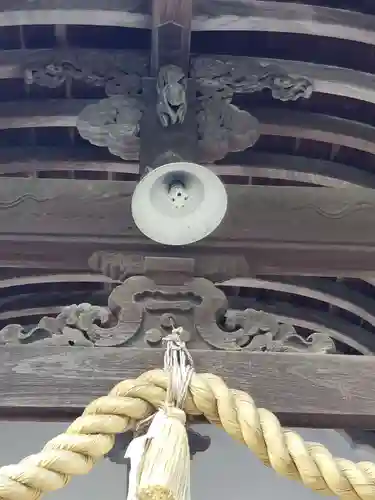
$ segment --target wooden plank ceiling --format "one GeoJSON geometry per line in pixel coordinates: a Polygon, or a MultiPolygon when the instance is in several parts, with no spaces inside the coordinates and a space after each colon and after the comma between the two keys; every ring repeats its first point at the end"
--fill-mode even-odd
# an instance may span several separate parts
{"type": "MultiPolygon", "coordinates": [[[[375,91],[375,3],[371,0],[310,0],[306,6],[302,1],[194,0],[193,5],[191,47],[191,74],[197,78],[226,78],[234,92],[233,103],[258,118],[260,137],[252,148],[229,154],[209,165],[228,185],[230,216],[215,236],[188,249],[185,254],[197,257],[221,254],[241,264],[214,277],[227,293],[231,309],[253,308],[270,312],[305,335],[317,331],[333,335],[341,353],[366,354],[375,353],[375,91]],[[270,91],[254,92],[248,77],[252,69],[273,65],[293,77],[302,77],[313,85],[311,97],[292,100],[275,99],[270,91]]],[[[8,323],[36,324],[43,315],[56,313],[67,304],[85,302],[105,305],[109,290],[118,277],[104,272],[102,255],[106,252],[149,254],[177,254],[148,242],[134,227],[129,212],[129,197],[139,176],[139,150],[131,149],[123,159],[81,138],[76,128],[77,116],[86,106],[106,97],[105,85],[94,85],[88,61],[101,61],[104,74],[114,56],[123,62],[123,74],[149,75],[152,40],[150,1],[142,0],[0,0],[0,315],[0,327],[8,323]],[[40,61],[62,61],[68,66],[80,61],[79,76],[61,79],[59,85],[44,85],[30,74],[40,61]]],[[[52,63],[49,75],[56,76],[52,63]]]]}

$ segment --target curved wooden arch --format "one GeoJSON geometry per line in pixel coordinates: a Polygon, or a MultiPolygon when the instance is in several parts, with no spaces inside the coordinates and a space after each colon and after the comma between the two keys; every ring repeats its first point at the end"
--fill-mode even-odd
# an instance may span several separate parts
{"type": "MultiPolygon", "coordinates": [[[[369,172],[350,166],[336,162],[295,155],[266,153],[249,150],[239,153],[232,153],[229,160],[234,163],[237,160],[236,164],[227,165],[225,164],[210,166],[217,174],[226,175],[261,177],[273,179],[280,179],[307,183],[330,187],[345,187],[351,184],[359,186],[375,187],[375,176],[369,172]]],[[[1,170],[1,158],[0,160],[0,172],[1,170]]]]}
{"type": "Polygon", "coordinates": [[[312,140],[313,141],[328,143],[358,150],[366,152],[371,154],[375,154],[375,127],[367,124],[341,118],[315,113],[307,113],[296,111],[286,111],[282,109],[257,108],[251,111],[258,118],[261,124],[260,128],[261,134],[312,140]]]}
{"type": "Polygon", "coordinates": [[[220,0],[199,1],[195,8],[192,27],[197,31],[218,31],[222,30],[243,31],[257,31],[291,33],[318,36],[348,40],[374,45],[375,41],[375,16],[365,14],[326,7],[314,6],[290,2],[239,0],[232,0],[224,2],[220,0]]]}
{"type": "Polygon", "coordinates": [[[19,320],[19,318],[28,318],[48,316],[57,315],[59,314],[64,305],[56,306],[35,308],[31,308],[12,311],[0,312],[0,321],[19,320]]]}
{"type": "MultiPolygon", "coordinates": [[[[300,156],[256,152],[249,150],[239,154],[232,154],[230,164],[206,165],[218,175],[227,177],[229,184],[231,176],[244,178],[244,183],[249,183],[249,178],[274,179],[311,184],[328,187],[345,187],[349,185],[354,185],[375,188],[375,175],[344,164],[300,156]],[[238,156],[238,163],[232,163],[238,156]]],[[[52,172],[59,171],[70,172],[74,171],[91,172],[121,173],[138,176],[140,164],[118,160],[114,157],[113,161],[98,161],[94,151],[90,156],[84,151],[76,150],[67,152],[66,148],[35,147],[37,148],[22,148],[22,152],[17,148],[0,148],[0,174],[5,175],[19,173],[30,174],[40,172],[52,172]]]]}
{"type": "Polygon", "coordinates": [[[88,297],[95,297],[95,300],[99,300],[103,303],[101,295],[104,294],[105,287],[103,287],[101,283],[97,283],[95,288],[89,290],[85,287],[86,283],[79,282],[79,283],[72,283],[67,289],[59,291],[43,288],[43,284],[38,284],[32,288],[35,290],[26,292],[24,288],[15,286],[15,292],[13,295],[11,287],[6,289],[6,296],[0,297],[0,313],[12,313],[22,309],[28,309],[54,306],[57,304],[60,306],[87,301],[88,297]]]}
{"type": "Polygon", "coordinates": [[[251,308],[271,314],[283,323],[299,327],[312,331],[319,331],[348,346],[365,355],[374,355],[375,349],[375,337],[368,331],[341,318],[336,317],[326,312],[318,311],[295,305],[287,302],[272,302],[271,304],[261,300],[250,302],[248,298],[228,295],[230,308],[237,309],[245,309],[251,305],[251,308]]]}
{"type": "Polygon", "coordinates": [[[42,0],[35,0],[31,2],[27,0],[6,0],[1,4],[0,21],[0,26],[41,25],[54,25],[58,24],[73,25],[81,25],[112,26],[140,28],[150,29],[151,25],[151,17],[142,8],[142,3],[134,0],[90,0],[90,2],[83,0],[53,0],[46,2],[42,0]]]}
{"type": "Polygon", "coordinates": [[[88,151],[84,149],[76,148],[50,147],[38,146],[36,147],[28,147],[20,149],[15,147],[3,148],[0,149],[0,174],[7,175],[5,174],[23,173],[27,174],[39,172],[64,171],[84,171],[133,174],[135,175],[139,174],[139,163],[125,162],[113,156],[113,161],[105,161],[99,160],[96,151],[88,151]]]}
{"type": "Polygon", "coordinates": [[[32,276],[25,276],[7,279],[0,281],[0,290],[15,287],[19,287],[36,284],[55,283],[119,283],[113,279],[101,274],[77,273],[77,274],[42,275],[32,276]]]}
{"type": "MultiPolygon", "coordinates": [[[[192,29],[196,31],[245,30],[294,33],[337,38],[375,45],[375,16],[329,8],[284,2],[268,1],[233,0],[224,2],[220,0],[198,1],[194,7],[192,29]]],[[[84,25],[118,26],[150,29],[151,19],[144,2],[131,0],[93,0],[89,4],[84,0],[51,0],[50,2],[21,0],[16,1],[6,0],[0,13],[0,26],[73,24],[84,25]]]]}
{"type": "MultiPolygon", "coordinates": [[[[352,289],[346,284],[330,282],[320,278],[313,279],[304,277],[288,278],[281,277],[272,279],[252,278],[238,278],[221,283],[229,298],[230,307],[243,309],[249,307],[272,314],[283,322],[311,330],[323,331],[324,333],[364,354],[375,355],[375,332],[363,327],[364,322],[374,327],[374,302],[369,294],[364,294],[352,289]],[[249,297],[245,290],[249,288],[256,290],[274,291],[278,292],[278,299],[264,299],[262,295],[249,297]],[[293,303],[293,297],[306,299],[313,299],[315,306],[303,305],[299,302],[293,303]],[[353,318],[353,322],[345,316],[335,314],[336,309],[349,313],[353,318]],[[320,302],[326,306],[322,308],[315,305],[320,302]],[[285,292],[285,300],[281,297],[285,292]]],[[[368,283],[373,285],[374,280],[363,279],[368,283]]]]}
{"type": "MultiPolygon", "coordinates": [[[[375,154],[375,127],[370,125],[341,118],[316,113],[312,113],[269,108],[257,108],[250,111],[260,120],[260,134],[306,139],[343,146],[375,154]]],[[[84,99],[68,100],[58,99],[56,100],[46,100],[41,108],[39,101],[34,101],[22,103],[18,102],[8,102],[1,105],[0,110],[0,129],[11,129],[35,127],[75,127],[78,114],[88,105],[98,101],[84,99]]]]}
{"type": "Polygon", "coordinates": [[[367,297],[358,297],[358,294],[351,291],[345,291],[340,293],[337,289],[331,290],[334,286],[328,286],[323,282],[319,282],[319,278],[314,280],[292,278],[294,279],[283,279],[278,281],[256,278],[246,278],[242,279],[235,279],[222,283],[223,286],[238,286],[246,288],[270,290],[294,295],[312,299],[343,310],[348,312],[367,322],[375,328],[375,315],[370,312],[375,310],[375,302],[367,297]],[[365,304],[358,305],[359,300],[365,304]]]}

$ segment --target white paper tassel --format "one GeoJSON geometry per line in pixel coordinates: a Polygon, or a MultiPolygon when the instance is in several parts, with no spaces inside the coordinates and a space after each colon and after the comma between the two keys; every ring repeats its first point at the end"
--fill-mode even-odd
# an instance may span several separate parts
{"type": "Polygon", "coordinates": [[[193,362],[184,342],[180,338],[181,328],[174,328],[171,334],[164,339],[167,345],[164,361],[164,369],[169,376],[165,406],[156,413],[145,436],[134,439],[130,444],[125,456],[131,459],[131,470],[129,476],[128,495],[127,500],[190,500],[190,453],[186,425],[186,415],[182,409],[186,396],[191,376],[193,372],[193,362]]]}
{"type": "Polygon", "coordinates": [[[127,490],[128,488],[127,500],[137,500],[137,491],[140,469],[144,453],[147,437],[148,436],[144,435],[133,439],[130,443],[127,449],[124,457],[130,459],[130,471],[128,477],[128,481],[127,490]]]}
{"type": "Polygon", "coordinates": [[[137,500],[190,500],[190,453],[186,428],[186,415],[181,409],[171,407],[159,411],[155,416],[148,431],[145,449],[139,476],[137,495],[137,500]]]}

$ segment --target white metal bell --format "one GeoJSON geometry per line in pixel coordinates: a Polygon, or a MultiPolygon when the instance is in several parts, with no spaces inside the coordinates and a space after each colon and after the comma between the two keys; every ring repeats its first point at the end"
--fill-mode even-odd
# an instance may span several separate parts
{"type": "Polygon", "coordinates": [[[151,171],[140,181],[135,190],[132,199],[132,213],[135,223],[141,232],[154,241],[166,245],[178,246],[190,244],[201,240],[209,235],[220,225],[227,211],[227,193],[221,180],[209,169],[193,163],[179,162],[164,165],[151,171]]]}

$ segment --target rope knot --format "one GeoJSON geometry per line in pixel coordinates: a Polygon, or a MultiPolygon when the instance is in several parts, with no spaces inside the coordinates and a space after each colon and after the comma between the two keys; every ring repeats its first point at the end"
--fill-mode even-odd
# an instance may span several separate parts
{"type": "Polygon", "coordinates": [[[177,420],[181,422],[184,426],[186,423],[186,415],[184,411],[178,408],[169,406],[166,406],[163,410],[168,418],[172,418],[177,420]]]}

